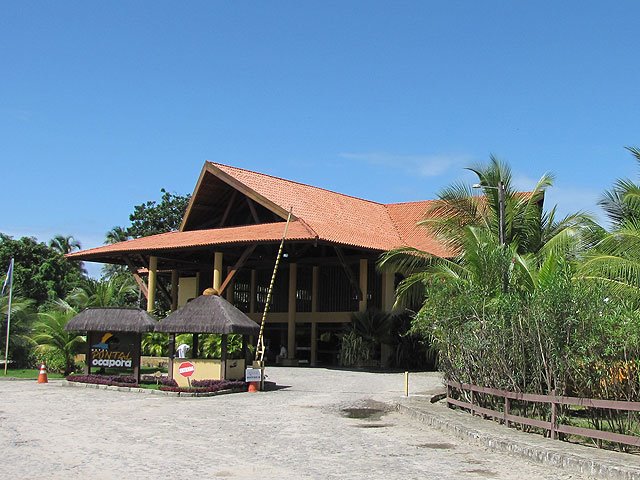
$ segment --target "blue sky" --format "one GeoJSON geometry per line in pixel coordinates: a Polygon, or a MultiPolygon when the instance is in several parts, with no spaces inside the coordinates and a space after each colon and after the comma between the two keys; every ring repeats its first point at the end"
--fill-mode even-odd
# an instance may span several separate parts
{"type": "Polygon", "coordinates": [[[54,234],[74,235],[86,247],[101,245],[105,232],[115,225],[127,225],[132,206],[160,196],[160,187],[178,193],[190,192],[206,159],[276,175],[386,203],[431,198],[446,184],[468,176],[462,167],[496,156],[510,162],[520,187],[528,188],[545,172],[555,173],[556,185],[548,194],[547,204],[558,203],[562,213],[584,209],[597,214],[596,198],[619,177],[636,177],[640,170],[623,146],[640,144],[638,129],[640,66],[638,55],[640,3],[631,1],[603,2],[563,2],[447,1],[201,2],[4,2],[0,19],[0,160],[3,194],[0,232],[48,240],[54,234]]]}

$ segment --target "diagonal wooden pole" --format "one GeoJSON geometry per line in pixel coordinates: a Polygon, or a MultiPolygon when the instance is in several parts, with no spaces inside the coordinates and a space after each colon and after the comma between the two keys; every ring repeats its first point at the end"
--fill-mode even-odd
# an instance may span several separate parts
{"type": "Polygon", "coordinates": [[[281,240],[274,267],[269,287],[261,322],[260,330],[257,343],[255,360],[258,364],[262,371],[261,390],[264,385],[264,356],[265,352],[264,337],[264,331],[266,319],[271,301],[273,289],[279,265],[283,250],[284,243],[292,215],[292,208],[291,206],[287,219],[282,239],[281,240]]]}

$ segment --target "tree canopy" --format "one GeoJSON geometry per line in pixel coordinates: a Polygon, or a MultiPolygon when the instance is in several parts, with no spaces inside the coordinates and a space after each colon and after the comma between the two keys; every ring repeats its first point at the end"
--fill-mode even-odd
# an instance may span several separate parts
{"type": "Polygon", "coordinates": [[[162,196],[160,202],[152,201],[148,201],[142,204],[134,206],[134,210],[130,217],[131,225],[126,229],[126,233],[129,237],[136,238],[167,232],[179,229],[184,214],[190,199],[190,195],[180,195],[168,192],[163,188],[161,190],[162,196]]]}
{"type": "Polygon", "coordinates": [[[0,268],[4,274],[12,256],[15,260],[14,279],[14,289],[22,297],[32,299],[39,305],[52,300],[66,296],[71,290],[82,282],[85,277],[77,265],[65,258],[59,251],[44,244],[31,237],[23,237],[17,240],[7,235],[0,233],[0,268]]]}

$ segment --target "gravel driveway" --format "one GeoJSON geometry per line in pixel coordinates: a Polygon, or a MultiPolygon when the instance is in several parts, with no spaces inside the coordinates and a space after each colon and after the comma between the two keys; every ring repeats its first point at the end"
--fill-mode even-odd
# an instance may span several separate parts
{"type": "MultiPolygon", "coordinates": [[[[2,478],[22,479],[43,478],[81,478],[104,479],[118,478],[191,479],[209,478],[240,479],[419,479],[567,479],[580,477],[467,445],[445,433],[431,429],[391,410],[388,406],[403,393],[403,375],[343,371],[314,368],[269,368],[269,380],[286,387],[272,392],[247,393],[203,398],[182,398],[81,388],[61,388],[59,381],[40,386],[34,381],[0,381],[0,450],[2,458],[2,478]]],[[[432,373],[411,375],[411,393],[442,391],[439,375],[432,373]]]]}

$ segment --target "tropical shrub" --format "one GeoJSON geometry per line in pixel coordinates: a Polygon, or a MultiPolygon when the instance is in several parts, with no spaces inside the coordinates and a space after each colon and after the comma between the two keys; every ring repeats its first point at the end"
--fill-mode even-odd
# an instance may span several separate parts
{"type": "Polygon", "coordinates": [[[34,325],[32,339],[36,343],[35,352],[38,355],[48,355],[57,354],[64,359],[64,368],[62,373],[69,375],[74,369],[74,358],[76,354],[80,352],[85,343],[85,338],[74,332],[68,332],[64,328],[70,319],[75,315],[75,311],[71,310],[66,311],[52,310],[53,311],[42,312],[38,314],[38,320],[34,325]]]}

